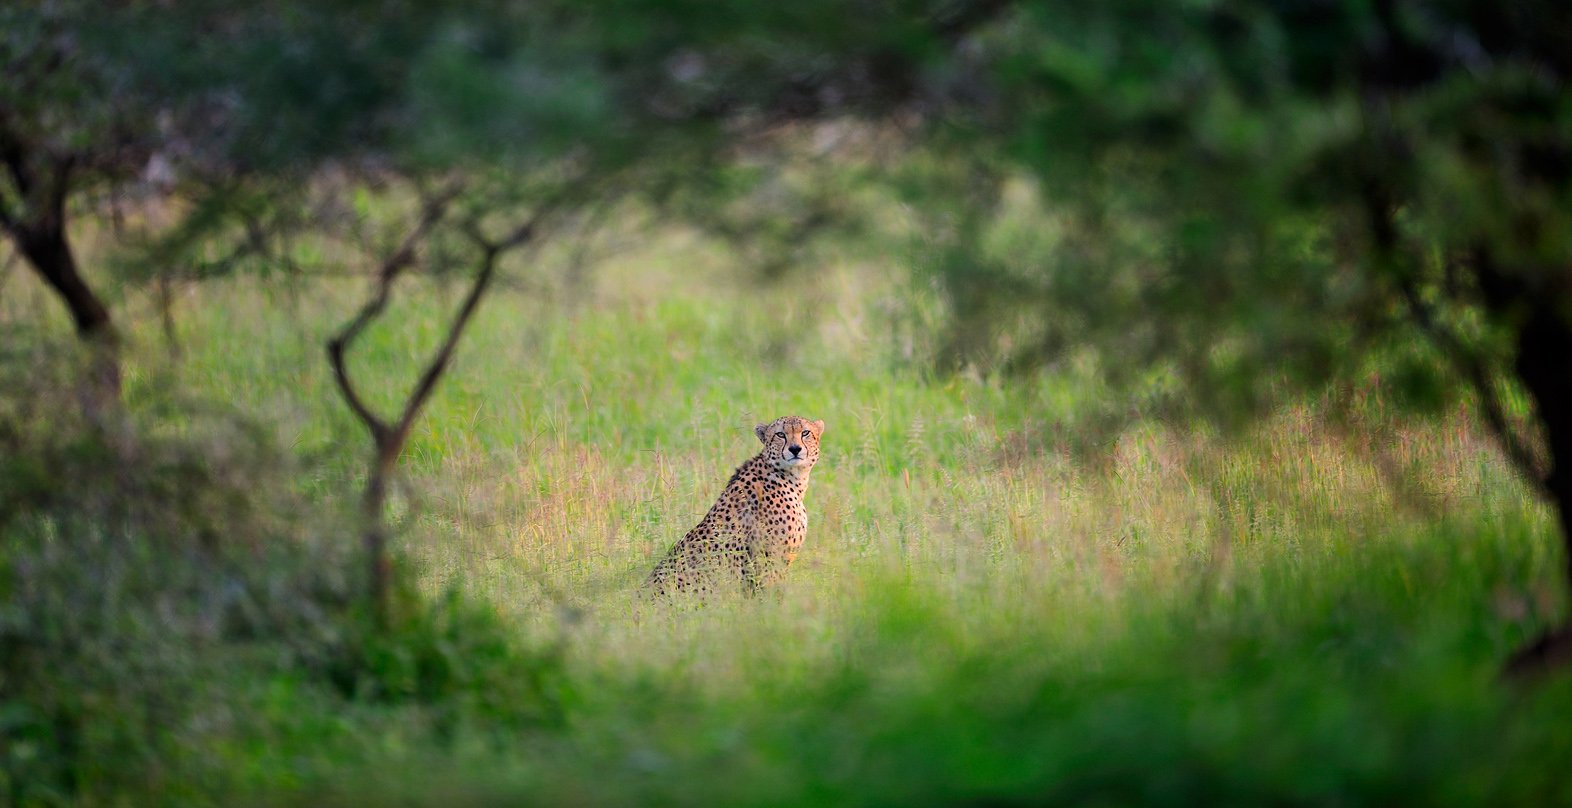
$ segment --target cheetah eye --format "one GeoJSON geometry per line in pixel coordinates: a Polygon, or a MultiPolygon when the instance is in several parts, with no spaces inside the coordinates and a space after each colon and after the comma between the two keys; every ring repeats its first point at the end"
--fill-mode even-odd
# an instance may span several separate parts
{"type": "Polygon", "coordinates": [[[778,432],[776,433],[776,437],[785,439],[785,434],[782,430],[782,432],[778,432]]]}
{"type": "Polygon", "coordinates": [[[806,430],[805,429],[802,433],[802,438],[806,438],[810,437],[810,431],[806,430]]]}

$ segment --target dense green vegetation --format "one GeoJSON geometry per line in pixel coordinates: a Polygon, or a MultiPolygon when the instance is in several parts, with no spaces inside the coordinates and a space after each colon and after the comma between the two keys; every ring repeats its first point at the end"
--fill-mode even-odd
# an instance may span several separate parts
{"type": "Polygon", "coordinates": [[[1572,6],[1552,0],[1210,0],[802,2],[265,0],[168,3],[19,0],[0,8],[0,804],[722,804],[825,805],[1566,803],[1572,655],[1572,6]],[[652,603],[638,583],[753,449],[752,424],[791,412],[827,421],[823,458],[809,496],[809,545],[783,588],[764,597],[652,603]]]}
{"type": "MultiPolygon", "coordinates": [[[[1555,618],[1562,606],[1551,524],[1464,410],[1417,422],[1390,413],[1371,389],[1362,430],[1335,427],[1310,401],[1227,443],[1199,425],[1140,423],[1087,459],[1054,433],[1095,390],[1069,377],[1022,383],[974,375],[932,376],[934,302],[885,265],[848,265],[765,285],[736,280],[722,251],[678,233],[605,265],[564,305],[552,252],[526,273],[545,289],[501,293],[487,306],[413,441],[394,511],[407,588],[395,627],[377,634],[344,593],[355,536],[336,512],[362,474],[354,421],[334,395],[320,344],[358,297],[353,281],[324,281],[293,297],[244,280],[188,288],[174,309],[182,354],[172,361],[155,317],[133,333],[126,396],[167,457],[136,484],[103,469],[82,478],[107,510],[120,495],[141,506],[117,544],[106,535],[86,569],[58,556],[101,523],[64,515],[78,505],[38,503],[5,521],[7,580],[56,593],[52,599],[7,593],[7,636],[44,636],[69,615],[113,614],[73,629],[89,646],[34,645],[43,672],[8,668],[7,736],[6,789],[22,804],[335,800],[341,804],[868,804],[1560,802],[1569,798],[1560,771],[1572,694],[1562,679],[1524,690],[1498,682],[1502,657],[1555,618]],[[673,609],[640,603],[635,587],[652,562],[706,507],[731,467],[752,452],[751,422],[779,410],[826,418],[826,455],[810,492],[811,542],[780,598],[673,609]],[[169,589],[195,593],[234,625],[198,626],[205,609],[170,613],[169,589]]],[[[444,320],[443,290],[431,286],[371,333],[359,359],[373,391],[395,395],[444,320]]],[[[11,279],[3,323],[26,346],[65,326],[24,277],[11,279]]],[[[70,440],[60,407],[33,440],[70,440]]],[[[132,294],[121,304],[133,312],[154,302],[132,294]]]]}

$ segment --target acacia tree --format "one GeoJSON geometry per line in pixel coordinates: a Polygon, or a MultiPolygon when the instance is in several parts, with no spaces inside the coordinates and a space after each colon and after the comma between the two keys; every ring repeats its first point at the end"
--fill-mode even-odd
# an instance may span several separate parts
{"type": "MultiPolygon", "coordinates": [[[[113,344],[111,317],[73,263],[66,224],[74,199],[164,173],[192,197],[260,179],[301,186],[323,166],[365,164],[415,178],[501,166],[521,174],[566,160],[618,175],[652,199],[729,172],[758,135],[807,118],[858,117],[901,133],[927,153],[917,173],[921,207],[936,213],[928,237],[964,341],[956,356],[990,347],[1002,324],[1017,329],[1007,361],[1023,368],[1088,357],[1112,386],[1223,415],[1255,413],[1279,391],[1332,385],[1378,361],[1417,399],[1456,388],[1469,391],[1522,475],[1556,507],[1565,541],[1572,543],[1572,71],[1572,7],[1554,0],[1320,0],[1038,2],[915,0],[860,6],[817,0],[786,4],[637,0],[528,4],[481,0],[463,4],[200,2],[178,4],[20,3],[0,9],[0,60],[14,80],[0,86],[0,227],[71,310],[81,334],[113,344]],[[1023,219],[1015,176],[1032,179],[1038,210],[1023,219]],[[1509,399],[1519,391],[1533,404],[1524,430],[1509,399]]],[[[1518,658],[1527,667],[1572,654],[1572,627],[1548,634],[1518,658]]],[[[194,223],[192,243],[232,222],[218,214],[194,223]]]]}
{"type": "Polygon", "coordinates": [[[580,194],[563,191],[541,201],[501,236],[488,235],[484,221],[498,212],[483,203],[460,204],[462,185],[452,182],[440,190],[423,190],[414,222],[408,225],[397,246],[380,261],[372,280],[372,291],[357,312],[326,344],[327,354],[341,397],[372,438],[372,450],[362,497],[363,539],[368,568],[369,597],[376,619],[385,626],[390,617],[393,574],[385,512],[390,483],[415,423],[454,358],[460,340],[498,274],[501,259],[534,244],[551,217],[578,200],[580,194]],[[366,400],[352,378],[347,361],[348,353],[363,332],[385,313],[397,281],[419,263],[422,250],[444,235],[462,240],[474,265],[469,287],[450,322],[441,343],[426,362],[417,379],[392,417],[379,415],[366,400]],[[457,233],[444,233],[445,224],[457,233]]]}
{"type": "MultiPolygon", "coordinates": [[[[1558,514],[1572,585],[1572,6],[1548,0],[1378,0],[1374,2],[1237,0],[1209,3],[1115,0],[1021,4],[1000,16],[929,74],[957,77],[924,131],[945,168],[935,263],[958,318],[958,355],[998,352],[1000,330],[1014,330],[1004,361],[1022,369],[1088,358],[1112,389],[1229,418],[1258,412],[1284,392],[1323,389],[1379,366],[1412,405],[1460,392],[1471,396],[1512,463],[1558,514]],[[1003,204],[1011,177],[1028,177],[1035,210],[1023,219],[1018,187],[1012,205],[1003,204]]],[[[1572,659],[1572,626],[1549,632],[1514,657],[1510,670],[1529,670],[1572,659]]]]}
{"type": "MultiPolygon", "coordinates": [[[[334,223],[291,215],[325,167],[353,182],[379,183],[391,175],[417,178],[487,164],[524,165],[558,158],[564,146],[563,128],[592,130],[602,110],[578,60],[557,58],[562,43],[544,42],[501,4],[479,2],[421,9],[400,3],[193,2],[170,8],[160,4],[69,2],[7,4],[0,14],[0,227],[30,268],[57,294],[94,356],[87,408],[96,416],[112,408],[119,398],[119,342],[111,311],[79,265],[71,243],[70,214],[93,209],[100,196],[173,196],[179,220],[150,240],[144,260],[188,265],[212,242],[233,242],[232,257],[253,253],[274,261],[285,220],[291,229],[331,228],[334,223]]],[[[453,200],[451,193],[429,210],[379,272],[380,291],[331,347],[331,359],[347,400],[371,431],[376,450],[367,487],[367,548],[372,558],[370,590],[380,613],[388,586],[382,504],[388,476],[418,412],[435,387],[468,321],[495,274],[496,257],[513,244],[484,243],[476,281],[445,342],[398,418],[387,423],[367,410],[346,375],[343,350],[387,301],[392,282],[413,262],[415,248],[453,200]]]]}
{"type": "Polygon", "coordinates": [[[177,4],[25,0],[0,7],[0,231],[58,296],[84,339],[114,346],[114,318],[98,285],[108,279],[83,270],[71,241],[71,216],[110,199],[158,194],[179,198],[182,216],[154,254],[164,264],[192,260],[172,247],[196,246],[230,228],[256,247],[256,207],[302,187],[321,167],[369,165],[372,173],[418,175],[499,165],[523,174],[570,152],[598,166],[659,165],[666,176],[636,190],[657,197],[672,187],[702,188],[705,174],[726,165],[755,134],[791,120],[899,110],[928,92],[916,74],[1009,6],[1002,0],[905,0],[840,15],[833,1],[761,7],[748,2],[694,3],[689,0],[608,0],[519,4],[488,0],[426,5],[379,0],[333,2],[200,0],[177,4]]]}
{"type": "Polygon", "coordinates": [[[116,325],[103,290],[120,281],[104,268],[82,268],[71,233],[74,215],[105,213],[107,200],[167,198],[176,220],[151,238],[143,261],[186,266],[213,240],[228,240],[257,251],[274,235],[269,212],[288,212],[299,203],[299,193],[324,166],[362,177],[439,173],[463,164],[528,161],[561,151],[588,133],[618,131],[600,81],[569,39],[540,25],[550,8],[511,9],[507,3],[411,4],[365,0],[332,3],[200,1],[179,4],[22,1],[0,10],[0,232],[63,304],[83,341],[96,346],[106,395],[119,395],[116,325]]]}
{"type": "MultiPolygon", "coordinates": [[[[1558,515],[1572,586],[1572,5],[1554,0],[1223,0],[1193,4],[1153,0],[894,3],[874,9],[807,2],[760,9],[724,2],[695,8],[672,0],[628,0],[610,4],[628,24],[661,34],[645,43],[645,58],[677,65],[687,81],[668,81],[649,95],[679,109],[737,110],[789,119],[857,115],[901,131],[921,158],[902,165],[899,179],[930,226],[921,234],[954,316],[952,361],[990,357],[1018,370],[1068,363],[1094,368],[1126,412],[1133,395],[1152,405],[1232,420],[1261,412],[1284,395],[1338,386],[1378,368],[1410,406],[1432,406],[1453,394],[1471,397],[1512,464],[1558,515]]],[[[1546,634],[1513,658],[1512,670],[1528,670],[1572,658],[1571,625],[1546,634]]]]}
{"type": "MultiPolygon", "coordinates": [[[[594,189],[597,205],[610,195],[640,194],[666,214],[687,216],[735,239],[748,239],[759,219],[710,217],[747,184],[732,164],[754,134],[798,118],[883,106],[907,93],[879,82],[911,63],[895,43],[912,40],[911,25],[935,27],[953,43],[966,15],[932,16],[921,3],[858,20],[863,37],[773,51],[768,42],[805,21],[826,32],[831,19],[788,9],[757,14],[751,4],[705,7],[663,2],[412,4],[379,0],[150,3],[65,2],[11,4],[0,11],[0,173],[0,225],[31,268],[52,288],[100,359],[99,399],[119,398],[115,319],[94,284],[115,280],[79,267],[71,242],[71,216],[105,197],[159,195],[172,198],[175,221],[142,243],[140,262],[160,273],[208,274],[289,261],[284,237],[295,230],[331,231],[334,217],[300,213],[325,174],[374,187],[389,181],[467,188],[435,195],[377,265],[370,298],[326,347],[341,394],[371,435],[373,448],[364,499],[371,591],[379,613],[385,614],[389,579],[383,506],[390,476],[419,413],[441,379],[466,325],[494,280],[502,256],[537,238],[540,213],[565,207],[530,197],[535,176],[567,169],[578,189],[594,189]],[[417,267],[428,243],[438,239],[466,244],[474,280],[441,346],[396,415],[384,418],[365,403],[352,379],[348,350],[389,301],[395,281],[417,267]],[[855,68],[824,72],[819,59],[827,52],[855,68]],[[198,267],[197,254],[216,245],[225,258],[198,267]],[[505,204],[473,190],[512,187],[505,204]],[[510,208],[530,212],[497,227],[510,208]]],[[[769,230],[788,241],[796,231],[822,228],[819,216],[769,230]]]]}

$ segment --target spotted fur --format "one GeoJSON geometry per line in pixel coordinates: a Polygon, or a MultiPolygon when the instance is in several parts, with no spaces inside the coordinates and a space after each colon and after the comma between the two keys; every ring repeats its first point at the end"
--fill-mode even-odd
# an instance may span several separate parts
{"type": "Polygon", "coordinates": [[[645,585],[658,596],[680,592],[703,593],[739,590],[752,594],[779,582],[803,546],[808,520],[803,500],[813,466],[817,462],[824,423],[790,415],[754,428],[763,449],[734,472],[719,498],[702,520],[656,565],[645,585]]]}

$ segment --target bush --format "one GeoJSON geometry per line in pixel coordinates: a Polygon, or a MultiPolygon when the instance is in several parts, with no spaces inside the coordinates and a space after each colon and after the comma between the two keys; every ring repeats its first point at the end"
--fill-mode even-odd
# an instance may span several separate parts
{"type": "Polygon", "coordinates": [[[231,415],[166,399],[93,421],[78,414],[68,362],[0,362],[0,794],[0,803],[57,804],[141,793],[178,798],[183,791],[223,792],[209,771],[225,767],[204,752],[246,733],[269,732],[251,697],[272,682],[298,682],[325,695],[308,697],[329,715],[343,711],[320,699],[395,707],[415,705],[438,731],[476,714],[506,727],[558,720],[567,690],[560,683],[557,648],[528,653],[496,617],[457,594],[427,603],[405,579],[392,626],[377,628],[356,598],[361,565],[353,526],[332,503],[311,500],[290,485],[301,472],[259,429],[231,415]]]}
{"type": "Polygon", "coordinates": [[[467,598],[459,588],[452,588],[439,601],[427,602],[406,589],[390,626],[378,628],[370,618],[358,619],[332,657],[321,661],[320,671],[342,695],[366,702],[389,704],[419,704],[435,708],[438,729],[448,730],[461,718],[475,718],[504,730],[539,725],[560,725],[574,696],[563,667],[563,645],[555,642],[539,649],[527,649],[517,638],[516,629],[500,619],[492,607],[467,598]]]}

